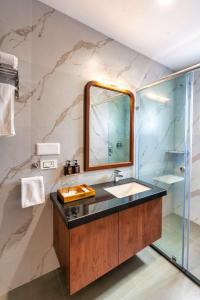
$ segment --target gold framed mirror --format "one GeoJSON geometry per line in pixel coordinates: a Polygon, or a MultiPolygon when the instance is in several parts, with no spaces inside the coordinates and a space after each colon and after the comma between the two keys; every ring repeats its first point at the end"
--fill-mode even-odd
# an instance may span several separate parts
{"type": "Polygon", "coordinates": [[[122,167],[133,165],[134,133],[134,96],[132,92],[126,89],[113,85],[106,84],[95,81],[89,81],[85,87],[85,100],[84,105],[85,110],[84,143],[84,167],[85,171],[122,167]]]}

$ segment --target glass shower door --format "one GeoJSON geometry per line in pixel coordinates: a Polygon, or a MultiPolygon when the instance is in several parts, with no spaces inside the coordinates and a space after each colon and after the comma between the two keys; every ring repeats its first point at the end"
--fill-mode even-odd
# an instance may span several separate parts
{"type": "Polygon", "coordinates": [[[200,91],[200,68],[191,73],[191,76],[193,76],[193,85],[192,83],[193,91],[193,113],[192,111],[193,119],[190,123],[190,127],[192,132],[192,140],[191,163],[191,195],[189,204],[188,225],[189,229],[188,242],[188,256],[187,270],[195,277],[197,282],[200,284],[200,179],[199,181],[200,175],[200,91]]]}
{"type": "Polygon", "coordinates": [[[163,206],[162,235],[161,239],[155,242],[155,246],[180,265],[184,265],[185,254],[184,253],[186,242],[185,218],[187,198],[187,183],[188,165],[187,161],[188,155],[188,114],[188,96],[187,92],[188,86],[188,76],[184,75],[174,79],[165,81],[141,90],[137,94],[137,116],[136,120],[137,132],[137,170],[138,178],[145,181],[167,189],[167,196],[163,198],[163,206]]]}

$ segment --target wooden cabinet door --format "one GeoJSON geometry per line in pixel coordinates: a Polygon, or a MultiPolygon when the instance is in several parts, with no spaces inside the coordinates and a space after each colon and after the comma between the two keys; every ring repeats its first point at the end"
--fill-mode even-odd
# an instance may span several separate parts
{"type": "Polygon", "coordinates": [[[158,198],[150,201],[125,210],[119,212],[119,263],[123,262],[135,254],[161,237],[162,213],[162,198],[158,198]]]}
{"type": "Polygon", "coordinates": [[[118,265],[118,213],[114,214],[74,228],[70,230],[70,294],[74,293],[109,271],[118,265]]]}
{"type": "Polygon", "coordinates": [[[162,198],[158,198],[148,202],[144,203],[144,236],[143,234],[144,240],[144,247],[149,245],[151,244],[160,238],[161,238],[162,228],[162,198]]]}
{"type": "Polygon", "coordinates": [[[119,263],[123,262],[134,255],[144,247],[143,242],[143,231],[144,233],[143,224],[144,207],[143,205],[139,205],[119,212],[119,263]]]}

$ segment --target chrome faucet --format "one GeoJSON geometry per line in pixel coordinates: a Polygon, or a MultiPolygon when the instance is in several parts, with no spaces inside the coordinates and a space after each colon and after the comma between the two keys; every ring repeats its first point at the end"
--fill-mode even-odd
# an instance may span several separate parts
{"type": "Polygon", "coordinates": [[[114,182],[117,183],[120,179],[121,178],[122,180],[123,176],[124,175],[119,174],[123,171],[119,170],[114,170],[114,182]]]}

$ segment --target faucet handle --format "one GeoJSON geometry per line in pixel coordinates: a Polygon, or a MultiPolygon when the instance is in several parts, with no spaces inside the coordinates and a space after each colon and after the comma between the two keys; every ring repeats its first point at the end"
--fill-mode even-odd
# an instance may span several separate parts
{"type": "Polygon", "coordinates": [[[122,171],[117,169],[113,171],[115,172],[113,173],[118,174],[122,172],[122,171]]]}

